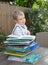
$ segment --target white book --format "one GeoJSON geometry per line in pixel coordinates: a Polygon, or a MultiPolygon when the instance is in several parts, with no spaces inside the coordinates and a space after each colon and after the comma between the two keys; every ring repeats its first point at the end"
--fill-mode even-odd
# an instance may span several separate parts
{"type": "Polygon", "coordinates": [[[33,35],[29,35],[19,36],[11,34],[11,35],[6,36],[9,37],[11,39],[28,39],[35,40],[35,36],[33,35]]]}
{"type": "Polygon", "coordinates": [[[13,56],[9,56],[8,59],[9,60],[18,61],[23,62],[23,59],[18,57],[13,56]]]}

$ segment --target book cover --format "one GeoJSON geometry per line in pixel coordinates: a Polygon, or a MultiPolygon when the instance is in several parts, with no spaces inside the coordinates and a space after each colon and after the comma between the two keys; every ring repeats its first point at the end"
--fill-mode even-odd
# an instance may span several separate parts
{"type": "Polygon", "coordinates": [[[30,45],[25,47],[24,49],[29,50],[33,50],[40,46],[41,45],[35,42],[31,42],[33,43],[31,44],[30,45]]]}

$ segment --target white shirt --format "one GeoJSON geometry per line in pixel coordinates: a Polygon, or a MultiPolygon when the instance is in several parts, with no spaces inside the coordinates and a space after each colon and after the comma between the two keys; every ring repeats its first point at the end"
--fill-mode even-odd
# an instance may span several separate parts
{"type": "Polygon", "coordinates": [[[27,35],[27,29],[26,25],[22,26],[23,25],[16,24],[12,32],[12,34],[17,35],[27,35]]]}

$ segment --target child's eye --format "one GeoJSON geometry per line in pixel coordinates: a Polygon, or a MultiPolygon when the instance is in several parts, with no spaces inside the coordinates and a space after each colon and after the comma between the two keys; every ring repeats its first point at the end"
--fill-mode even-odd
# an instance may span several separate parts
{"type": "Polygon", "coordinates": [[[20,19],[18,20],[23,20],[21,19],[20,19]]]}

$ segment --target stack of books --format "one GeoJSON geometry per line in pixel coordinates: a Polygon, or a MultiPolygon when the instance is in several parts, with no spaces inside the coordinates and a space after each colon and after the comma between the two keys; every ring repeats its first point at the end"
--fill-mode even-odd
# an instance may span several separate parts
{"type": "Polygon", "coordinates": [[[22,62],[35,63],[40,57],[40,55],[35,53],[36,52],[31,51],[39,47],[40,44],[39,44],[35,42],[34,43],[35,37],[35,36],[28,35],[24,36],[21,36],[9,35],[6,40],[6,41],[3,42],[7,45],[5,52],[4,53],[8,55],[8,60],[18,61],[22,62]]]}

